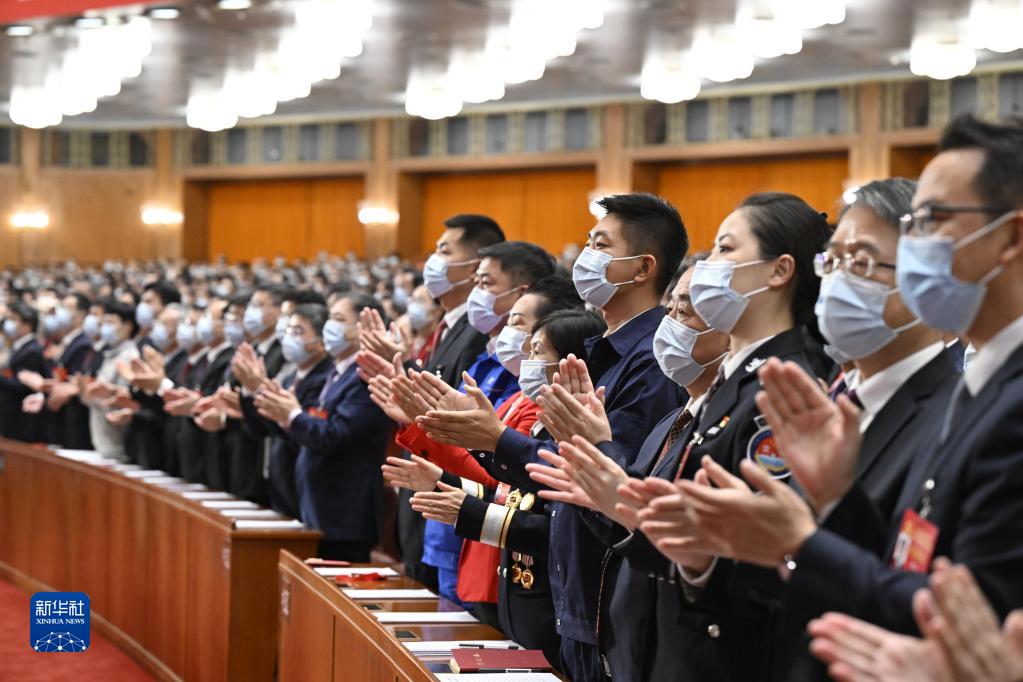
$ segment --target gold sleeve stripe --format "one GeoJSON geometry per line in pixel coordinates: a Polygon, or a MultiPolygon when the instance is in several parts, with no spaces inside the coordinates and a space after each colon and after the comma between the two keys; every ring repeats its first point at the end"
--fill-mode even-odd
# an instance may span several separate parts
{"type": "Polygon", "coordinates": [[[504,526],[510,510],[504,506],[491,503],[488,506],[484,518],[480,536],[480,542],[486,544],[497,547],[502,547],[501,542],[504,530],[504,526]]]}
{"type": "Polygon", "coordinates": [[[460,478],[461,488],[465,493],[479,499],[483,498],[484,489],[482,484],[463,477],[460,478]]]}
{"type": "Polygon", "coordinates": [[[510,527],[510,523],[516,510],[509,508],[501,530],[500,538],[500,542],[499,546],[503,549],[506,545],[508,532],[510,527]]]}

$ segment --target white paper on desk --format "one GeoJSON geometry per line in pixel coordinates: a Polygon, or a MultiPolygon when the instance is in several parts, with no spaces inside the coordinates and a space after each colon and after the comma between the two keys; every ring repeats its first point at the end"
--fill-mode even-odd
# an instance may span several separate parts
{"type": "Polygon", "coordinates": [[[413,624],[420,623],[424,624],[443,623],[460,623],[475,624],[480,623],[473,615],[466,611],[436,612],[405,612],[371,611],[372,615],[382,623],[404,623],[413,624]]]}
{"type": "Polygon", "coordinates": [[[134,464],[118,464],[113,467],[113,470],[120,472],[139,471],[143,469],[141,466],[134,464]]]}
{"type": "Polygon", "coordinates": [[[60,457],[74,461],[86,463],[98,463],[106,459],[99,451],[89,450],[54,449],[54,454],[60,457]]]}
{"type": "Polygon", "coordinates": [[[516,649],[522,649],[522,646],[511,640],[461,640],[457,641],[407,641],[402,643],[410,652],[420,655],[451,657],[453,649],[460,648],[479,648],[503,650],[516,649]]]}
{"type": "Polygon", "coordinates": [[[167,475],[159,476],[147,477],[142,479],[144,483],[155,485],[162,487],[184,482],[184,479],[167,475]]]}
{"type": "Polygon", "coordinates": [[[405,599],[426,600],[434,600],[439,599],[437,595],[427,589],[363,589],[345,588],[341,591],[348,597],[355,600],[401,600],[405,599]]]}
{"type": "Polygon", "coordinates": [[[219,509],[219,513],[225,516],[230,517],[259,518],[277,518],[282,516],[275,511],[270,509],[219,509]]]}
{"type": "Polygon", "coordinates": [[[126,477],[131,478],[137,478],[142,479],[154,477],[166,477],[167,473],[159,470],[133,470],[123,472],[126,477]]]}
{"type": "Polygon", "coordinates": [[[209,499],[201,501],[201,506],[212,509],[258,509],[259,505],[250,501],[245,500],[227,499],[209,499]]]}
{"type": "Polygon", "coordinates": [[[533,672],[529,673],[476,673],[470,674],[436,673],[437,679],[441,682],[560,682],[559,678],[550,673],[540,673],[533,672]]]}
{"type": "Polygon", "coordinates": [[[381,567],[377,568],[371,567],[315,567],[315,572],[324,577],[349,576],[355,576],[372,573],[376,573],[383,577],[395,577],[400,574],[393,569],[388,567],[381,567]]]}
{"type": "Polygon", "coordinates": [[[295,529],[306,528],[301,521],[292,519],[284,520],[263,520],[257,519],[249,520],[239,519],[234,521],[234,528],[239,530],[276,529],[295,529]]]}
{"type": "Polygon", "coordinates": [[[178,483],[176,484],[169,484],[166,486],[169,490],[185,494],[189,494],[194,491],[207,491],[208,489],[205,485],[198,483],[178,483]]]}
{"type": "Polygon", "coordinates": [[[232,494],[226,492],[201,490],[203,491],[187,491],[182,493],[182,495],[185,499],[198,500],[234,499],[232,494]]]}

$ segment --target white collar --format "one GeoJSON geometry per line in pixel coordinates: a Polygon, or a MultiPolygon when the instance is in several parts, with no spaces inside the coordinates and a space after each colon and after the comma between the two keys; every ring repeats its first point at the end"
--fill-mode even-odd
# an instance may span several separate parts
{"type": "Polygon", "coordinates": [[[61,345],[62,348],[65,349],[71,346],[75,339],[83,334],[81,327],[79,327],[67,333],[62,340],[61,345]]]}
{"type": "Polygon", "coordinates": [[[268,338],[261,342],[259,344],[256,348],[257,352],[260,357],[265,356],[274,343],[277,339],[275,334],[271,334],[268,338]]]}
{"type": "Polygon", "coordinates": [[[685,409],[692,415],[698,415],[707,394],[707,391],[706,391],[694,399],[691,395],[685,409]]]}
{"type": "Polygon", "coordinates": [[[941,341],[937,341],[889,366],[872,376],[861,381],[861,375],[858,371],[849,379],[847,384],[850,390],[854,390],[866,414],[877,415],[897,391],[913,376],[941,353],[946,351],[946,345],[941,341]]]}
{"type": "Polygon", "coordinates": [[[727,357],[723,364],[724,370],[724,376],[726,380],[741,366],[743,362],[765,343],[777,335],[772,335],[753,342],[749,344],[738,352],[727,357]]]}
{"type": "Polygon", "coordinates": [[[342,376],[355,362],[357,353],[354,353],[346,358],[336,362],[335,367],[338,377],[342,376]]]}
{"type": "Polygon", "coordinates": [[[443,317],[447,329],[451,329],[467,311],[467,302],[465,302],[445,313],[443,317]]]}
{"type": "Polygon", "coordinates": [[[188,363],[194,366],[198,362],[207,354],[207,350],[205,347],[201,347],[197,352],[188,356],[188,363]]]}
{"type": "Polygon", "coordinates": [[[11,348],[12,354],[18,351],[30,342],[34,338],[32,333],[27,333],[16,340],[11,344],[11,348]]]}
{"type": "Polygon", "coordinates": [[[123,341],[115,347],[108,349],[108,354],[112,356],[120,355],[122,353],[130,347],[134,346],[134,339],[128,338],[123,341]]]}
{"type": "Polygon", "coordinates": [[[209,364],[215,362],[218,357],[227,349],[231,347],[230,341],[225,340],[221,344],[214,348],[208,351],[209,357],[209,364]]]}
{"type": "Polygon", "coordinates": [[[1023,342],[1023,316],[1015,320],[1000,331],[981,348],[974,355],[964,373],[965,386],[973,397],[977,396],[995,373],[999,370],[1008,358],[1023,342]]]}

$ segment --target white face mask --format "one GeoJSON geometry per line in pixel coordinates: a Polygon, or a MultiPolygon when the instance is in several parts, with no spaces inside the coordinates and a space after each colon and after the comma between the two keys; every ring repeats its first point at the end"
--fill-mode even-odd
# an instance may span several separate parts
{"type": "Polygon", "coordinates": [[[707,324],[710,328],[727,333],[731,332],[748,305],[750,297],[770,289],[765,286],[745,294],[737,293],[731,286],[734,270],[762,263],[764,259],[738,264],[728,260],[720,261],[701,261],[696,264],[690,286],[690,295],[696,312],[707,324]]]}
{"type": "Polygon", "coordinates": [[[842,355],[854,360],[869,356],[888,345],[900,333],[919,324],[918,319],[896,329],[890,328],[884,320],[884,311],[888,297],[899,290],[848,273],[844,270],[837,270],[823,278],[815,311],[821,333],[842,355]]]}
{"type": "Polygon", "coordinates": [[[431,320],[431,316],[426,307],[417,301],[411,301],[408,305],[406,312],[408,316],[410,325],[414,331],[419,331],[428,325],[431,320]]]}
{"type": "Polygon", "coordinates": [[[518,379],[519,387],[527,398],[534,402],[540,395],[542,387],[549,385],[546,370],[547,367],[556,365],[559,363],[547,363],[542,360],[523,360],[520,365],[520,370],[518,379]]]}
{"type": "Polygon", "coordinates": [[[699,336],[714,331],[710,329],[699,332],[666,315],[656,331],[653,340],[654,355],[663,373],[669,378],[681,386],[686,387],[699,378],[705,368],[723,358],[727,351],[703,366],[695,360],[692,355],[699,336]]]}
{"type": "Polygon", "coordinates": [[[607,280],[606,273],[608,267],[612,261],[642,258],[642,256],[635,256],[614,258],[609,254],[586,247],[575,262],[572,275],[577,292],[584,301],[597,308],[602,308],[613,298],[619,286],[632,283],[635,279],[617,283],[612,283],[607,280]]]}
{"type": "Polygon", "coordinates": [[[471,280],[472,276],[456,282],[451,282],[448,278],[448,271],[450,267],[467,265],[478,260],[472,260],[450,263],[438,254],[434,253],[426,261],[423,272],[424,283],[432,297],[437,298],[448,292],[454,287],[465,283],[471,280]]]}
{"type": "Polygon", "coordinates": [[[528,357],[528,353],[523,351],[523,346],[529,335],[529,333],[507,326],[502,329],[496,340],[495,353],[504,368],[513,374],[519,377],[521,363],[528,357]]]}
{"type": "Polygon", "coordinates": [[[498,315],[495,311],[496,300],[500,298],[518,291],[518,289],[513,289],[498,295],[475,286],[467,299],[467,315],[471,325],[478,331],[484,334],[488,334],[504,320],[505,315],[498,315]]]}

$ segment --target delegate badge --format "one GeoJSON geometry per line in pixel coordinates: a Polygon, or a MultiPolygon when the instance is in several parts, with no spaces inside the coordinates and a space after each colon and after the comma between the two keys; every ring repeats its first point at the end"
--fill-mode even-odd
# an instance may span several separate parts
{"type": "Polygon", "coordinates": [[[767,424],[766,418],[759,414],[755,419],[758,429],[751,438],[747,447],[747,458],[755,463],[765,470],[775,479],[783,479],[789,477],[791,473],[777,449],[773,436],[773,432],[767,424]]]}

